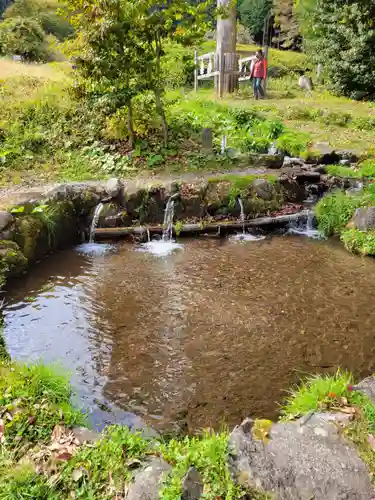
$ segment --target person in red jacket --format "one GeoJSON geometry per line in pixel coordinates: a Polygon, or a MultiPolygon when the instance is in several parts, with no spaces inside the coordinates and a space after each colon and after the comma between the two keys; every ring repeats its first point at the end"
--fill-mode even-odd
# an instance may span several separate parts
{"type": "Polygon", "coordinates": [[[263,82],[265,79],[267,70],[266,61],[264,57],[263,52],[260,50],[256,52],[255,60],[252,66],[251,77],[253,81],[254,95],[255,99],[264,98],[264,93],[263,82]]]}

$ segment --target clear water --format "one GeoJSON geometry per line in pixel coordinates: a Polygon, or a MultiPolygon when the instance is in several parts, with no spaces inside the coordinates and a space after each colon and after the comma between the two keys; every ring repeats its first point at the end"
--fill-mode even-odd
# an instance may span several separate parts
{"type": "Polygon", "coordinates": [[[78,403],[88,409],[93,422],[98,425],[116,421],[139,427],[144,421],[160,431],[180,429],[192,431],[211,425],[218,429],[224,421],[231,427],[247,416],[273,418],[277,416],[279,405],[290,386],[307,373],[333,373],[339,366],[363,377],[375,372],[375,310],[370,299],[375,293],[375,260],[355,257],[336,244],[292,236],[283,236],[242,244],[233,244],[230,240],[202,239],[184,241],[184,249],[159,259],[147,252],[138,252],[132,244],[120,243],[109,247],[100,245],[80,247],[59,253],[44,260],[28,275],[17,281],[7,293],[5,336],[11,355],[17,360],[59,363],[71,372],[78,403]]]}

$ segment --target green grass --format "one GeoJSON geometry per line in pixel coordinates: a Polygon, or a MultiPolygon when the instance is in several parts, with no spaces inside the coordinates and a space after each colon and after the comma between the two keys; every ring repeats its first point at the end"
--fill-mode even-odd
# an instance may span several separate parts
{"type": "Polygon", "coordinates": [[[330,236],[334,234],[340,234],[341,232],[346,226],[354,213],[355,209],[368,203],[367,197],[363,195],[351,195],[338,190],[325,196],[319,201],[315,207],[315,214],[317,218],[319,230],[326,236],[330,236]]]}
{"type": "Polygon", "coordinates": [[[347,177],[358,178],[362,178],[362,174],[359,170],[355,170],[349,167],[338,165],[329,165],[325,168],[327,168],[327,173],[336,177],[347,177]]]}
{"type": "Polygon", "coordinates": [[[240,487],[235,485],[231,479],[227,466],[228,440],[228,432],[224,431],[216,434],[210,431],[205,431],[202,436],[186,437],[180,441],[173,439],[160,447],[163,455],[170,463],[174,464],[173,471],[167,479],[161,493],[162,500],[173,500],[181,498],[181,483],[183,478],[189,467],[194,466],[200,472],[204,488],[204,494],[202,498],[210,499],[219,498],[229,500],[242,498],[244,492],[240,487]]]}
{"type": "Polygon", "coordinates": [[[0,366],[0,406],[4,412],[11,414],[14,418],[6,420],[5,429],[8,441],[16,448],[27,443],[46,441],[50,436],[55,425],[62,421],[68,426],[84,424],[86,420],[82,412],[73,408],[70,401],[71,389],[68,376],[57,367],[51,368],[42,364],[28,365],[13,363],[9,365],[3,362],[0,366]]]}
{"type": "Polygon", "coordinates": [[[375,231],[361,231],[354,228],[350,228],[342,232],[340,238],[346,249],[353,253],[359,254],[365,256],[369,255],[371,256],[375,256],[375,231]]]}
{"type": "Polygon", "coordinates": [[[351,394],[348,387],[353,385],[353,378],[348,372],[337,371],[335,375],[317,375],[308,378],[299,385],[290,391],[290,394],[282,408],[281,412],[284,418],[289,419],[293,419],[307,414],[312,411],[326,410],[327,406],[334,398],[347,397],[351,394]]]}

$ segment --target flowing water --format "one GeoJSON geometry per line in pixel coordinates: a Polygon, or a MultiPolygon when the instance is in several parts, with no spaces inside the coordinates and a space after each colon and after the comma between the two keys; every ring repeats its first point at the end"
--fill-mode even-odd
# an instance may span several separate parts
{"type": "Polygon", "coordinates": [[[94,213],[90,229],[89,242],[93,243],[95,239],[95,233],[99,220],[99,218],[104,206],[103,203],[99,203],[96,207],[94,213]]]}
{"type": "Polygon", "coordinates": [[[238,233],[231,237],[232,241],[257,241],[265,239],[265,236],[255,235],[246,232],[245,224],[246,218],[244,210],[244,206],[242,201],[240,197],[238,197],[237,200],[239,204],[240,208],[240,221],[242,225],[242,233],[238,233]]]}
{"type": "Polygon", "coordinates": [[[375,295],[375,261],[352,256],[338,245],[294,236],[285,236],[239,245],[227,240],[200,239],[184,241],[184,250],[162,258],[136,251],[134,246],[124,243],[109,246],[95,245],[95,251],[88,245],[59,253],[41,262],[31,273],[14,284],[7,297],[5,335],[10,353],[15,359],[60,362],[70,371],[79,402],[90,411],[95,424],[117,420],[134,423],[139,416],[162,432],[182,427],[191,431],[211,425],[219,428],[223,421],[232,427],[247,415],[274,418],[286,391],[306,373],[333,373],[339,366],[351,370],[358,378],[375,372],[375,309],[371,300],[375,295]]]}
{"type": "Polygon", "coordinates": [[[164,213],[163,230],[162,236],[161,240],[151,240],[149,231],[147,228],[148,241],[140,246],[138,250],[142,252],[147,252],[159,256],[165,256],[184,247],[173,239],[173,231],[174,209],[174,199],[175,195],[168,199],[164,213]]]}

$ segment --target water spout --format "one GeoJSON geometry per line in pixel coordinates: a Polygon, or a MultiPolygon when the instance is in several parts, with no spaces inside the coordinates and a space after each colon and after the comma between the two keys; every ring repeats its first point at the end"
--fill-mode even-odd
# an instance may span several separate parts
{"type": "Polygon", "coordinates": [[[240,197],[238,197],[237,200],[239,204],[240,208],[240,221],[242,225],[242,231],[244,235],[245,233],[245,219],[244,206],[242,201],[240,197]]]}
{"type": "Polygon", "coordinates": [[[93,244],[95,237],[95,233],[99,220],[100,215],[103,209],[104,205],[103,203],[100,203],[96,206],[92,221],[90,229],[89,242],[93,244]]]}
{"type": "Polygon", "coordinates": [[[168,199],[165,210],[164,215],[163,227],[162,240],[163,241],[165,242],[172,241],[173,231],[174,208],[174,197],[176,196],[173,196],[168,199]]]}

